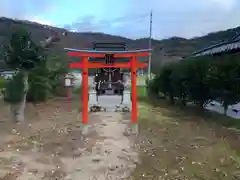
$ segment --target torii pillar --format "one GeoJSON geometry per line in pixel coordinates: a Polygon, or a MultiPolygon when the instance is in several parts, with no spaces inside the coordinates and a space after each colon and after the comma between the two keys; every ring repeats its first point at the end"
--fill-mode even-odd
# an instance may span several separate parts
{"type": "Polygon", "coordinates": [[[130,51],[104,51],[86,50],[82,50],[67,48],[63,48],[68,51],[68,56],[82,57],[82,60],[79,62],[74,62],[69,64],[69,67],[74,69],[78,68],[82,69],[82,123],[87,125],[88,121],[88,69],[91,68],[130,68],[131,70],[131,81],[132,87],[131,85],[132,97],[132,123],[136,123],[137,121],[137,113],[138,115],[137,108],[137,72],[136,74],[137,68],[145,68],[149,65],[146,63],[137,62],[137,57],[148,56],[151,50],[151,49],[136,50],[130,51]],[[107,54],[111,54],[114,58],[130,58],[130,61],[126,63],[121,63],[105,64],[105,61],[101,62],[89,62],[88,59],[92,57],[95,58],[104,58],[107,54]]]}

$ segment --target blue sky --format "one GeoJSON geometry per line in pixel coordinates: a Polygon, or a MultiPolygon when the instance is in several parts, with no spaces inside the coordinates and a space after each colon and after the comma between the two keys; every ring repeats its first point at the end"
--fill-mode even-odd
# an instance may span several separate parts
{"type": "Polygon", "coordinates": [[[14,18],[31,20],[45,24],[68,28],[68,29],[81,32],[101,32],[133,38],[147,37],[149,34],[149,13],[151,9],[153,12],[153,37],[159,39],[175,36],[179,36],[189,38],[196,36],[200,36],[210,32],[235,27],[240,25],[240,0],[167,0],[165,1],[159,0],[78,0],[1,0],[0,16],[4,16],[14,18]]]}

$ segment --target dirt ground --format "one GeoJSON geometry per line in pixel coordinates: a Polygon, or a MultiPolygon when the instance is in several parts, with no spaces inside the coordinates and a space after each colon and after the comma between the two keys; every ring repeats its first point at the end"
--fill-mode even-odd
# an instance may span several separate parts
{"type": "Polygon", "coordinates": [[[47,180],[54,179],[83,180],[98,179],[96,180],[117,179],[121,179],[129,176],[131,169],[134,169],[137,161],[137,154],[134,150],[131,138],[134,134],[129,127],[129,115],[125,115],[118,113],[100,113],[90,114],[89,119],[89,125],[84,128],[80,126],[80,101],[72,102],[72,108],[71,112],[67,112],[67,104],[66,100],[59,98],[37,106],[28,105],[27,121],[23,124],[15,124],[9,121],[9,111],[7,107],[1,109],[1,118],[0,151],[0,177],[4,180],[41,180],[39,179],[47,180]]]}
{"type": "Polygon", "coordinates": [[[136,143],[140,145],[139,152],[139,156],[140,162],[134,171],[128,179],[141,180],[141,179],[148,180],[240,180],[240,137],[237,133],[210,122],[203,118],[195,115],[188,115],[176,110],[175,112],[167,107],[163,106],[153,108],[145,104],[140,104],[139,110],[140,108],[139,134],[136,143]]]}
{"type": "Polygon", "coordinates": [[[139,108],[140,117],[139,120],[139,132],[129,124],[130,114],[110,113],[97,113],[89,115],[89,125],[84,128],[80,126],[80,100],[73,101],[71,105],[71,112],[67,112],[67,103],[65,99],[59,98],[36,106],[28,105],[27,118],[25,124],[15,124],[10,121],[10,113],[8,107],[1,105],[0,134],[0,179],[7,180],[50,180],[54,179],[75,180],[115,180],[119,179],[126,180],[236,180],[240,179],[240,159],[239,155],[240,149],[239,136],[235,133],[230,133],[226,129],[212,123],[207,122],[197,116],[183,116],[181,113],[175,112],[164,107],[153,108],[146,104],[140,103],[139,108]]]}

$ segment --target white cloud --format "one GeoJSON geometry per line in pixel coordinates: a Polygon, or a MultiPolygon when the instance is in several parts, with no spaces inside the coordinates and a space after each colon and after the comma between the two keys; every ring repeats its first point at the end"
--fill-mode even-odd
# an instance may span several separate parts
{"type": "Polygon", "coordinates": [[[0,11],[0,16],[10,17],[11,18],[26,19],[31,20],[28,18],[31,18],[33,16],[38,16],[45,13],[53,10],[54,8],[55,7],[53,2],[49,2],[49,0],[33,0],[35,1],[29,0],[1,0],[0,11]]]}
{"type": "Polygon", "coordinates": [[[42,19],[36,16],[35,17],[29,18],[27,19],[30,21],[36,22],[40,24],[52,26],[56,26],[55,25],[54,23],[47,20],[42,19]]]}
{"type": "Polygon", "coordinates": [[[225,10],[231,10],[236,4],[236,0],[211,0],[212,2],[216,4],[220,7],[225,10]]]}

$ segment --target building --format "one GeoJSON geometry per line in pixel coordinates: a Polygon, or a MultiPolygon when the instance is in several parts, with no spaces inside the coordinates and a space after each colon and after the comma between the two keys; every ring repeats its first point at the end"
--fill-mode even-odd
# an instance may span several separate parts
{"type": "Polygon", "coordinates": [[[191,57],[193,57],[209,55],[219,55],[233,53],[240,53],[240,33],[237,34],[239,35],[237,35],[231,39],[226,41],[223,41],[219,43],[209,47],[203,49],[199,51],[193,53],[188,56],[182,58],[191,57]]]}
{"type": "Polygon", "coordinates": [[[8,70],[3,70],[1,71],[0,72],[0,76],[3,77],[5,78],[3,79],[9,79],[10,78],[11,80],[12,76],[16,73],[16,71],[8,70]]]}

